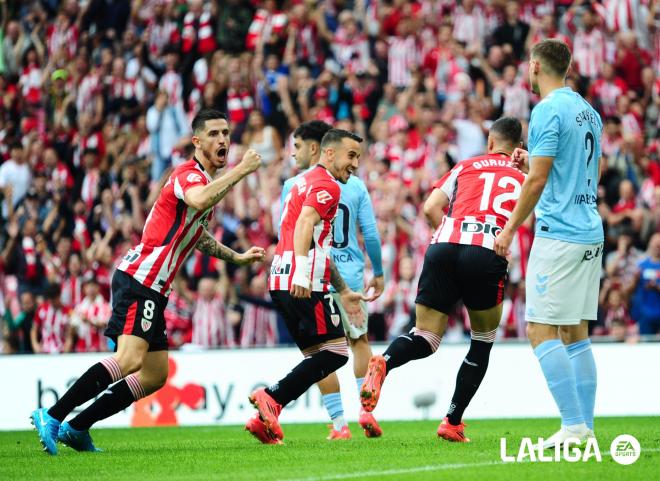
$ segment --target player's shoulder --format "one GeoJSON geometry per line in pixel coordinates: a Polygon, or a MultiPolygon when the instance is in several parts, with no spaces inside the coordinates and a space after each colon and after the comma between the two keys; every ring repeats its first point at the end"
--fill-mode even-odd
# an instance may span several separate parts
{"type": "Polygon", "coordinates": [[[550,114],[554,114],[560,110],[560,104],[564,104],[564,98],[560,96],[549,95],[537,103],[532,112],[533,116],[537,117],[540,115],[544,116],[550,114]]]}
{"type": "Polygon", "coordinates": [[[202,182],[207,183],[211,181],[209,176],[201,165],[194,159],[190,159],[178,165],[172,172],[172,177],[182,180],[184,180],[189,183],[195,183],[202,182]]]}
{"type": "Polygon", "coordinates": [[[355,193],[361,195],[368,194],[368,190],[366,185],[364,181],[355,175],[351,175],[348,180],[346,184],[341,184],[340,186],[342,193],[348,192],[349,193],[355,193]]]}
{"type": "Polygon", "coordinates": [[[338,182],[326,168],[322,166],[316,166],[305,173],[304,176],[307,182],[311,183],[315,186],[325,185],[330,186],[335,186],[338,192],[340,188],[338,182]]]}

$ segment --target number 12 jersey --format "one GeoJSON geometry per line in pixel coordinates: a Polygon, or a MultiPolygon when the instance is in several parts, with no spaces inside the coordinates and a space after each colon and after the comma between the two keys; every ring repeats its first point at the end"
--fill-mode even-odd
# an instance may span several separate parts
{"type": "Polygon", "coordinates": [[[513,167],[509,156],[502,154],[491,154],[463,160],[432,186],[441,189],[449,199],[449,205],[445,216],[433,235],[431,244],[444,242],[480,246],[493,250],[495,237],[502,229],[511,215],[522,189],[525,176],[521,171],[513,167]]]}

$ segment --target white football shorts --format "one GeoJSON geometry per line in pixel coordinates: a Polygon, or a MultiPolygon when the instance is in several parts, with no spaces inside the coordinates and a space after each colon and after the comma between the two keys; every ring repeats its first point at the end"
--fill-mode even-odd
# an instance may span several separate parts
{"type": "Polygon", "coordinates": [[[597,320],[599,289],[603,251],[603,243],[593,244],[578,244],[540,237],[536,237],[533,242],[528,264],[526,280],[526,321],[554,325],[577,325],[582,320],[597,320]]]}

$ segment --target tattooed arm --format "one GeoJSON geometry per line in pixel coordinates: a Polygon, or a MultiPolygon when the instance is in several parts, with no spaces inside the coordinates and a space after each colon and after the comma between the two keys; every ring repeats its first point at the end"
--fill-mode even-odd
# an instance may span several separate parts
{"type": "Polygon", "coordinates": [[[244,253],[240,254],[228,247],[217,241],[208,231],[204,230],[203,234],[197,242],[196,247],[200,252],[213,257],[240,265],[244,265],[263,260],[265,255],[264,249],[259,247],[253,247],[244,253]]]}
{"type": "Polygon", "coordinates": [[[333,260],[330,258],[330,282],[333,287],[338,293],[342,293],[343,291],[347,289],[347,286],[341,275],[338,270],[333,260]]]}
{"type": "Polygon", "coordinates": [[[184,202],[188,205],[198,210],[205,210],[215,205],[240,181],[245,177],[256,170],[261,164],[261,156],[250,148],[245,154],[241,162],[235,167],[223,175],[204,186],[197,186],[189,188],[184,195],[184,202]]]}
{"type": "Polygon", "coordinates": [[[365,317],[361,306],[360,301],[367,300],[363,295],[350,289],[346,284],[332,259],[330,259],[330,281],[332,286],[340,295],[341,303],[348,317],[350,323],[359,328],[363,325],[365,317]]]}

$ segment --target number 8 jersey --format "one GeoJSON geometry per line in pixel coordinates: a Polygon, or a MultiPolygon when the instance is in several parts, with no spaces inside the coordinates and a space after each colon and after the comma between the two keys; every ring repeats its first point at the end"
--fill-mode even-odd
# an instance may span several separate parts
{"type": "Polygon", "coordinates": [[[502,229],[510,216],[520,195],[525,176],[521,171],[513,167],[509,156],[502,154],[490,154],[464,160],[458,164],[432,187],[442,189],[449,199],[449,205],[446,214],[432,237],[431,244],[444,242],[480,246],[493,250],[495,237],[502,229]]]}
{"type": "Polygon", "coordinates": [[[334,177],[322,165],[318,165],[303,174],[296,177],[295,182],[285,200],[281,216],[280,235],[270,272],[269,285],[269,290],[290,290],[292,277],[295,269],[294,234],[296,223],[304,206],[312,206],[319,214],[322,220],[314,226],[312,243],[308,252],[310,270],[307,274],[311,281],[312,291],[319,292],[328,292],[330,284],[330,252],[332,240],[332,222],[336,214],[341,192],[338,184],[334,177]]]}

